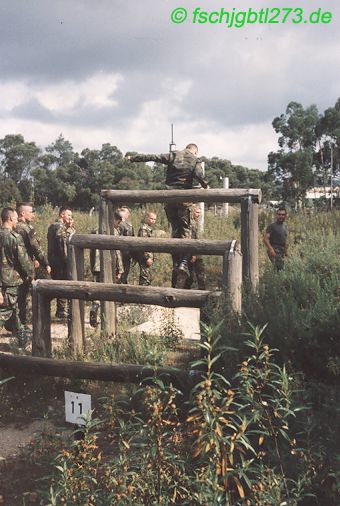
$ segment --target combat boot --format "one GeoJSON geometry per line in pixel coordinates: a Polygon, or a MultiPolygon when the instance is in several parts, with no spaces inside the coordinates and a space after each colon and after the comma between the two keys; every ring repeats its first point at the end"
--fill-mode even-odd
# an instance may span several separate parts
{"type": "Polygon", "coordinates": [[[99,304],[97,303],[93,303],[90,312],[90,326],[95,328],[98,326],[97,315],[98,317],[99,304]]]}
{"type": "Polygon", "coordinates": [[[185,256],[180,263],[179,263],[176,274],[176,288],[179,288],[184,289],[185,287],[190,274],[189,271],[188,259],[185,256]]]}

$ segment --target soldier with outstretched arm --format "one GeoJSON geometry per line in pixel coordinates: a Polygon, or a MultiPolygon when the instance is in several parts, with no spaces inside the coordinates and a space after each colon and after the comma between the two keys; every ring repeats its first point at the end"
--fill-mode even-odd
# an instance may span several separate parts
{"type": "MultiPolygon", "coordinates": [[[[143,162],[152,161],[163,164],[167,166],[166,179],[165,184],[168,189],[191,189],[195,180],[199,182],[203,188],[208,188],[208,184],[204,177],[203,173],[202,162],[197,156],[198,152],[198,148],[196,144],[190,143],[182,150],[173,151],[169,153],[157,155],[155,154],[127,156],[126,158],[132,162],[143,162]]],[[[192,204],[187,202],[166,204],[165,211],[172,230],[172,237],[177,238],[191,238],[191,210],[192,204]]],[[[173,284],[178,288],[183,288],[189,275],[188,263],[190,259],[188,255],[181,255],[177,256],[173,255],[173,284]]]]}

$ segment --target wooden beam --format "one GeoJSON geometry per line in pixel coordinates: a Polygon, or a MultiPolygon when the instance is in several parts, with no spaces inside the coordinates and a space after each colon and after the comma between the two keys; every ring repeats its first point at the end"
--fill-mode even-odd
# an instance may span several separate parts
{"type": "Polygon", "coordinates": [[[55,377],[61,377],[75,379],[83,379],[101,381],[139,383],[144,380],[155,377],[159,378],[161,377],[173,383],[178,386],[186,385],[190,381],[200,378],[200,373],[195,371],[188,371],[174,368],[158,367],[154,369],[148,366],[123,364],[121,365],[112,365],[97,363],[51,359],[26,356],[17,356],[0,353],[0,369],[7,371],[13,374],[17,373],[55,377]]]}
{"type": "Polygon", "coordinates": [[[162,287],[158,287],[131,285],[122,285],[81,281],[63,281],[45,280],[41,279],[33,282],[36,292],[46,297],[51,298],[55,297],[72,299],[77,298],[83,300],[105,300],[125,303],[152,304],[167,307],[203,307],[207,302],[209,297],[218,297],[221,292],[214,292],[199,290],[190,290],[162,287]]]}
{"type": "MultiPolygon", "coordinates": [[[[51,345],[51,298],[42,293],[37,290],[37,282],[33,282],[32,286],[32,355],[35,356],[50,357],[52,352],[51,345]]],[[[58,283],[61,281],[56,281],[54,282],[58,283]]]]}
{"type": "Polygon", "coordinates": [[[101,195],[102,199],[110,200],[118,205],[136,202],[137,203],[148,203],[160,202],[164,203],[177,202],[203,202],[212,203],[217,202],[240,203],[245,198],[250,197],[253,202],[261,203],[261,190],[257,189],[211,189],[207,190],[201,189],[175,190],[110,190],[106,189],[101,191],[101,195]]]}
{"type": "MultiPolygon", "coordinates": [[[[70,337],[69,335],[72,356],[76,358],[83,354],[85,346],[85,335],[84,312],[84,301],[76,299],[72,299],[71,304],[70,337]]],[[[70,264],[70,279],[77,281],[82,281],[84,278],[84,253],[83,249],[69,243],[68,248],[68,260],[70,264]]]]}
{"type": "MultiPolygon", "coordinates": [[[[116,330],[115,314],[116,316],[115,307],[113,303],[102,299],[101,306],[101,327],[104,332],[109,335],[114,335],[116,330]]],[[[112,261],[111,252],[112,251],[102,250],[100,252],[100,279],[102,283],[113,283],[112,261]]],[[[110,225],[109,214],[110,214],[112,205],[109,206],[107,201],[102,198],[100,204],[99,227],[99,233],[109,235],[111,231],[110,225]]]]}
{"type": "Polygon", "coordinates": [[[259,277],[258,254],[258,204],[252,202],[250,198],[242,200],[241,207],[241,246],[243,258],[243,264],[242,268],[243,274],[243,280],[246,286],[250,286],[250,289],[254,291],[257,286],[259,277]]]}
{"type": "Polygon", "coordinates": [[[223,261],[223,267],[222,284],[229,298],[231,306],[235,312],[241,313],[242,309],[242,256],[239,243],[234,240],[231,248],[225,255],[223,261]]]}
{"type": "Polygon", "coordinates": [[[82,248],[94,248],[102,250],[119,250],[128,252],[149,251],[161,253],[169,253],[173,254],[180,253],[191,253],[194,255],[224,255],[225,251],[230,249],[232,241],[224,240],[181,239],[171,238],[146,238],[134,237],[116,236],[100,234],[74,234],[70,240],[70,244],[82,248]]]}

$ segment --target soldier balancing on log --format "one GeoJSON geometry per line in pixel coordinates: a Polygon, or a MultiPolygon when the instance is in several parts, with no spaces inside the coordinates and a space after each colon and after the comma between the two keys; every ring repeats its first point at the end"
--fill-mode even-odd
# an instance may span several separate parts
{"type": "MultiPolygon", "coordinates": [[[[128,155],[126,158],[132,162],[142,162],[153,161],[167,165],[166,181],[165,182],[167,189],[191,189],[195,179],[199,182],[203,188],[208,188],[208,184],[204,177],[203,173],[202,162],[197,156],[198,152],[198,146],[192,143],[187,145],[185,149],[159,155],[153,154],[145,155],[139,154],[132,156],[128,155]]],[[[167,204],[165,207],[166,214],[172,230],[172,237],[177,238],[191,238],[191,211],[192,203],[179,203],[167,204]]],[[[173,286],[179,288],[183,288],[189,276],[189,263],[190,257],[187,255],[173,255],[173,286]]]]}
{"type": "MultiPolygon", "coordinates": [[[[35,270],[41,267],[45,269],[48,275],[51,271],[51,268],[41,246],[35,230],[32,223],[35,221],[35,212],[31,203],[26,202],[18,204],[17,209],[18,219],[18,223],[16,227],[16,232],[20,234],[24,243],[29,257],[34,265],[35,270]]],[[[27,310],[27,300],[31,285],[30,281],[24,281],[18,288],[18,295],[19,317],[22,324],[26,326],[28,321],[27,310]]]]}
{"type": "Polygon", "coordinates": [[[0,328],[4,327],[8,330],[17,335],[19,342],[19,346],[24,348],[27,343],[28,337],[27,331],[23,326],[20,321],[18,313],[18,287],[24,282],[30,282],[33,277],[33,265],[27,253],[22,237],[14,230],[17,224],[18,218],[17,212],[13,209],[8,207],[3,209],[1,214],[2,226],[0,229],[0,287],[1,291],[0,302],[0,328]]]}

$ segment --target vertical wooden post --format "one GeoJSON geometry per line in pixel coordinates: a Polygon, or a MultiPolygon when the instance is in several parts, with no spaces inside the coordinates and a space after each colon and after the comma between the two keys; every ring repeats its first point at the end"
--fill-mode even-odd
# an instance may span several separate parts
{"type": "MultiPolygon", "coordinates": [[[[76,299],[71,299],[71,316],[69,337],[72,356],[76,358],[83,354],[85,346],[85,336],[84,313],[84,301],[76,299]]],[[[83,249],[69,244],[68,247],[69,278],[73,280],[80,281],[84,280],[84,253],[83,249]]]]}
{"type": "Polygon", "coordinates": [[[231,245],[230,250],[225,252],[223,259],[223,266],[222,285],[229,297],[231,305],[234,311],[241,313],[242,309],[242,256],[238,242],[234,240],[231,245]]]}
{"type": "Polygon", "coordinates": [[[253,203],[250,196],[247,198],[242,200],[241,205],[241,247],[243,259],[242,271],[243,275],[243,282],[250,287],[251,290],[255,291],[259,278],[258,255],[258,204],[253,203]]]}
{"type": "MultiPolygon", "coordinates": [[[[115,335],[115,306],[113,302],[103,301],[101,304],[101,325],[102,329],[107,335],[115,335]]],[[[101,250],[100,253],[100,282],[113,283],[112,262],[111,251],[101,250]]],[[[99,233],[104,234],[110,234],[109,206],[105,199],[101,199],[99,219],[99,233]]]]}
{"type": "Polygon", "coordinates": [[[33,326],[32,335],[32,356],[36,356],[48,358],[52,356],[51,333],[51,303],[50,299],[42,295],[36,290],[39,283],[39,280],[32,283],[32,322],[33,326]]]}

